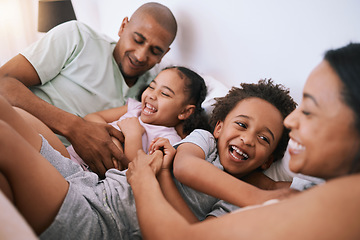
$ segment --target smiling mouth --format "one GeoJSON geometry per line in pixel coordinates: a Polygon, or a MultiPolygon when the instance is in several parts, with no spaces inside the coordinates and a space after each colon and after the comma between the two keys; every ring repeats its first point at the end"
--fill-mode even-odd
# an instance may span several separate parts
{"type": "Polygon", "coordinates": [[[132,57],[129,56],[128,59],[129,57],[130,65],[134,68],[140,68],[144,66],[145,64],[145,63],[137,61],[137,60],[132,58],[132,57]]]}
{"type": "Polygon", "coordinates": [[[305,146],[299,143],[291,138],[290,139],[288,144],[289,146],[289,151],[294,154],[297,153],[299,153],[305,150],[306,149],[305,146]]]}
{"type": "Polygon", "coordinates": [[[157,109],[155,107],[148,103],[146,103],[144,108],[143,111],[144,114],[149,115],[153,114],[157,112],[157,109]]]}
{"type": "Polygon", "coordinates": [[[238,147],[231,145],[230,147],[229,145],[229,150],[231,155],[237,160],[242,160],[244,161],[249,159],[249,158],[248,154],[240,150],[238,147]]]}

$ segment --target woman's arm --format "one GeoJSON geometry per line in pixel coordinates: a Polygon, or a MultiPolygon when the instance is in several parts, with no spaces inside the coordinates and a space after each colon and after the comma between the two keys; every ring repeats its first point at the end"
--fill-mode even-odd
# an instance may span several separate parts
{"type": "Polygon", "coordinates": [[[134,194],[139,222],[142,233],[145,239],[217,239],[293,239],[297,240],[308,239],[360,239],[360,206],[357,201],[360,197],[360,185],[354,185],[354,182],[360,182],[360,174],[339,179],[317,187],[275,204],[248,209],[223,216],[219,218],[191,225],[176,211],[170,206],[163,195],[154,174],[148,166],[139,168],[140,159],[136,159],[127,173],[128,180],[132,187],[134,194]]]}
{"type": "Polygon", "coordinates": [[[172,173],[172,165],[174,157],[176,153],[175,147],[174,149],[167,138],[157,138],[152,141],[150,146],[149,153],[152,153],[156,150],[162,150],[164,154],[164,158],[162,166],[160,171],[157,176],[162,192],[167,200],[177,212],[181,214],[189,223],[194,223],[199,221],[188,206],[181,195],[176,186],[173,180],[172,173]]]}
{"type": "Polygon", "coordinates": [[[198,146],[192,143],[183,143],[178,147],[174,162],[174,174],[177,179],[184,184],[196,190],[226,201],[235,205],[242,207],[255,204],[259,204],[267,200],[274,198],[281,198],[288,193],[288,189],[283,189],[272,191],[266,191],[258,188],[236,178],[212,165],[212,164],[204,160],[205,159],[205,155],[202,149],[198,146]]]}

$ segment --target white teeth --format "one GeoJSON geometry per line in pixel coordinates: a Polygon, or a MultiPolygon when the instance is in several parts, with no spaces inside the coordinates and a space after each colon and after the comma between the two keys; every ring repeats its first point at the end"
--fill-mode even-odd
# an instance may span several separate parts
{"type": "Polygon", "coordinates": [[[151,105],[147,103],[146,102],[146,106],[145,104],[146,108],[147,108],[154,111],[157,109],[151,105]]]}
{"type": "Polygon", "coordinates": [[[150,104],[148,102],[147,104],[146,102],[145,107],[143,110],[144,113],[149,115],[154,113],[157,112],[157,109],[150,104]]]}
{"type": "Polygon", "coordinates": [[[249,157],[246,153],[242,152],[239,148],[235,146],[231,146],[231,147],[235,152],[236,150],[236,153],[244,157],[244,160],[247,160],[249,157]]]}
{"type": "Polygon", "coordinates": [[[290,139],[289,142],[289,148],[293,149],[291,150],[296,150],[301,151],[299,150],[304,150],[306,149],[305,146],[302,145],[292,139],[290,139]]]}

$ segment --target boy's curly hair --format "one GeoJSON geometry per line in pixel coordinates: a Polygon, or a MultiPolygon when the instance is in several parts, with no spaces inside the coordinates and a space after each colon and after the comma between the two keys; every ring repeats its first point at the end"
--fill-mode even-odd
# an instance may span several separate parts
{"type": "MultiPolygon", "coordinates": [[[[218,121],[224,121],[226,117],[234,108],[241,100],[254,97],[262,99],[270,103],[278,109],[284,119],[296,108],[297,104],[289,94],[289,90],[280,84],[274,84],[271,79],[263,79],[259,80],[257,84],[253,84],[245,83],[240,84],[240,88],[236,87],[232,88],[225,97],[217,98],[216,99],[210,120],[211,127],[214,128],[218,121]]],[[[284,127],[283,133],[276,148],[273,153],[274,161],[281,159],[284,155],[289,139],[289,130],[284,127]]]]}

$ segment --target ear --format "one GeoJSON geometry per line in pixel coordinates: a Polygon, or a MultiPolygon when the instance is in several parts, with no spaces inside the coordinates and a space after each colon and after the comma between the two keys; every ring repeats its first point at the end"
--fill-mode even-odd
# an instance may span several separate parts
{"type": "Polygon", "coordinates": [[[194,113],[195,109],[195,105],[187,105],[183,111],[178,115],[178,119],[181,120],[185,120],[190,117],[190,115],[194,113]]]}
{"type": "Polygon", "coordinates": [[[267,161],[260,166],[262,170],[264,170],[268,169],[271,165],[273,163],[274,159],[273,155],[270,155],[267,161]]]}
{"type": "Polygon", "coordinates": [[[129,22],[128,17],[125,17],[122,22],[119,30],[118,35],[120,37],[124,30],[126,26],[129,22]]]}
{"type": "Polygon", "coordinates": [[[223,122],[219,120],[216,124],[215,128],[214,129],[213,134],[215,138],[215,139],[219,139],[218,138],[221,132],[223,126],[223,122]]]}

